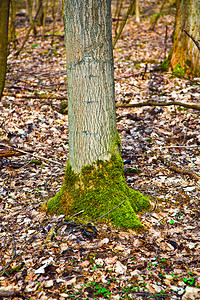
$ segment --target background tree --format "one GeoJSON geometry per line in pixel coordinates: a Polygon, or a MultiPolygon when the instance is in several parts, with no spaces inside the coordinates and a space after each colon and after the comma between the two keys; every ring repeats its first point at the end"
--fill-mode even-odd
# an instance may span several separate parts
{"type": "Polygon", "coordinates": [[[133,7],[130,14],[133,15],[135,14],[135,19],[138,24],[140,21],[140,5],[139,0],[135,0],[133,7]]]}
{"type": "Polygon", "coordinates": [[[9,13],[9,8],[10,0],[0,0],[0,100],[2,95],[4,87],[6,74],[7,62],[8,35],[8,31],[9,13]]]}
{"type": "Polygon", "coordinates": [[[177,10],[175,30],[174,36],[174,40],[172,52],[169,57],[172,69],[174,74],[178,76],[184,76],[186,73],[190,76],[200,76],[200,52],[197,46],[194,42],[186,33],[186,32],[198,42],[200,41],[200,0],[177,0],[177,10]]]}
{"type": "Polygon", "coordinates": [[[111,23],[111,0],[65,0],[63,4],[64,16],[66,50],[67,72],[68,96],[69,136],[69,160],[66,169],[64,183],[57,195],[47,202],[47,208],[50,213],[58,212],[68,214],[73,214],[82,210],[85,217],[95,219],[104,215],[117,226],[128,228],[139,228],[141,224],[135,212],[142,211],[149,208],[149,200],[138,192],[130,189],[126,184],[123,169],[123,164],[120,153],[120,139],[116,127],[116,120],[114,90],[114,80],[111,23]]]}

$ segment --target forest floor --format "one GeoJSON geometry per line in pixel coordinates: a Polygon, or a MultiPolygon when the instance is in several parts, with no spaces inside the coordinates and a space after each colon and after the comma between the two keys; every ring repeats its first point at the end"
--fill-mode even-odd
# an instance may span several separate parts
{"type": "MultiPolygon", "coordinates": [[[[200,177],[200,111],[177,106],[159,107],[117,108],[117,125],[122,143],[122,157],[124,162],[126,179],[129,186],[152,197],[153,206],[151,211],[139,216],[147,231],[142,233],[120,230],[107,224],[81,227],[76,225],[76,221],[67,221],[64,216],[49,216],[39,210],[39,206],[53,196],[61,187],[66,163],[68,158],[68,127],[65,55],[63,27],[61,19],[56,22],[56,32],[53,43],[51,43],[52,22],[48,23],[44,41],[39,30],[36,37],[31,35],[23,50],[18,57],[14,56],[15,51],[11,46],[8,61],[8,70],[4,95],[0,104],[0,150],[10,151],[10,157],[0,159],[0,299],[89,299],[115,299],[200,299],[200,225],[199,221],[200,177]],[[17,148],[26,151],[15,157],[17,148]]],[[[163,73],[153,70],[170,52],[174,22],[174,10],[168,6],[152,32],[149,28],[151,17],[160,8],[153,5],[155,1],[145,1],[141,8],[141,22],[136,24],[135,17],[131,16],[114,50],[116,103],[120,105],[139,103],[146,101],[168,102],[173,101],[198,104],[200,97],[200,82],[198,78],[192,80],[172,77],[171,72],[163,73]]],[[[17,38],[20,46],[24,38],[28,27],[21,13],[17,20],[17,38]]]]}

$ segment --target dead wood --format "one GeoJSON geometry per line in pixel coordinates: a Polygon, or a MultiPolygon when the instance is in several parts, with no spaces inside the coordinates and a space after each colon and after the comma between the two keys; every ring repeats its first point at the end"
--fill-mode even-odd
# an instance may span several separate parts
{"type": "Polygon", "coordinates": [[[5,92],[7,93],[3,93],[3,96],[9,96],[17,98],[34,99],[51,99],[62,100],[66,100],[67,96],[60,96],[44,94],[34,94],[30,95],[20,94],[11,93],[5,92]]]}
{"type": "MultiPolygon", "coordinates": [[[[18,152],[22,155],[25,154],[29,154],[35,157],[43,160],[46,161],[56,164],[60,165],[64,167],[62,163],[55,161],[51,159],[46,158],[39,155],[33,153],[33,151],[27,151],[19,149],[13,146],[10,146],[10,148],[14,148],[17,150],[9,150],[12,152],[18,152]]],[[[4,147],[5,145],[4,144],[0,144],[0,148],[2,146],[4,147]]]]}
{"type": "Polygon", "coordinates": [[[24,155],[18,151],[14,150],[8,150],[10,149],[1,150],[0,148],[0,158],[3,158],[15,156],[19,156],[24,155]]]}
{"type": "Polygon", "coordinates": [[[200,106],[195,104],[188,104],[176,101],[171,101],[173,102],[144,102],[132,104],[116,104],[116,108],[131,108],[135,107],[152,106],[181,106],[186,108],[193,109],[200,111],[200,106]]]}

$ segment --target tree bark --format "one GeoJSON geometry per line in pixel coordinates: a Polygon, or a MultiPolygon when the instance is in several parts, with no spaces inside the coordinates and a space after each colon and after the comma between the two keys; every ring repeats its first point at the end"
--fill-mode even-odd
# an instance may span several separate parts
{"type": "Polygon", "coordinates": [[[200,52],[198,48],[195,44],[193,40],[186,34],[184,30],[186,30],[198,43],[200,39],[200,0],[177,0],[177,9],[176,24],[174,36],[174,40],[171,59],[171,65],[175,74],[184,76],[185,74],[192,77],[197,76],[195,77],[200,77],[200,52]]]}
{"type": "Polygon", "coordinates": [[[111,19],[109,1],[82,1],[73,0],[69,1],[65,1],[64,9],[65,39],[66,49],[67,71],[68,94],[69,102],[68,112],[69,118],[69,160],[73,170],[78,173],[84,165],[90,165],[95,161],[99,159],[109,159],[113,150],[113,146],[117,136],[114,91],[113,58],[112,50],[111,29],[111,19]]]}
{"type": "Polygon", "coordinates": [[[47,203],[47,208],[50,213],[57,212],[68,214],[73,214],[83,210],[86,218],[98,219],[105,216],[117,226],[127,228],[140,228],[141,224],[135,213],[149,208],[149,200],[138,192],[129,189],[125,182],[123,170],[123,164],[120,153],[120,139],[116,127],[116,117],[114,93],[114,74],[112,46],[111,17],[111,0],[65,0],[63,4],[65,33],[66,55],[67,69],[68,103],[69,149],[69,159],[65,174],[64,184],[58,194],[47,203]]]}
{"type": "Polygon", "coordinates": [[[140,23],[140,11],[139,0],[136,0],[135,3],[135,10],[136,22],[139,23],[140,23]]]}
{"type": "Polygon", "coordinates": [[[7,58],[8,38],[8,30],[9,12],[9,8],[10,0],[0,0],[0,100],[3,92],[5,82],[7,63],[7,58]]]}

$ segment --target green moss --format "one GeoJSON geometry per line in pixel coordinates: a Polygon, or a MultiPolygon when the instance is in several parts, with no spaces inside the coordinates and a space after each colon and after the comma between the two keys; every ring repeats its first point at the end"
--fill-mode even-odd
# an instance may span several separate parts
{"type": "Polygon", "coordinates": [[[7,269],[2,275],[7,275],[7,276],[20,271],[23,267],[24,265],[24,263],[20,263],[18,266],[11,268],[7,269]]]}
{"type": "Polygon", "coordinates": [[[181,77],[179,78],[184,77],[186,70],[185,66],[184,69],[179,62],[175,67],[172,72],[172,75],[176,77],[181,77]]]}
{"type": "Polygon", "coordinates": [[[67,102],[63,102],[59,104],[62,105],[60,106],[65,108],[69,105],[68,104],[67,102]]]}
{"type": "Polygon", "coordinates": [[[171,50],[167,58],[162,62],[158,68],[160,70],[164,72],[169,70],[169,69],[171,65],[170,63],[172,55],[172,50],[171,50]]]}
{"type": "Polygon", "coordinates": [[[93,220],[106,214],[100,221],[110,221],[118,227],[127,229],[130,228],[134,229],[143,228],[136,213],[148,210],[150,208],[149,199],[140,193],[129,188],[126,184],[123,172],[123,163],[120,155],[112,155],[111,159],[107,161],[98,160],[94,165],[87,166],[82,169],[80,174],[75,174],[68,162],[66,169],[65,178],[63,186],[56,196],[47,202],[47,211],[50,213],[64,213],[68,215],[84,210],[84,218],[93,220]],[[111,212],[107,215],[108,210],[111,212]],[[115,207],[119,205],[116,209],[115,207]]]}

